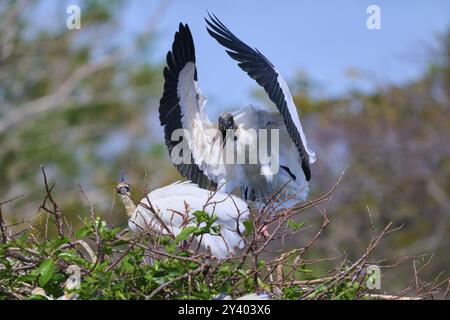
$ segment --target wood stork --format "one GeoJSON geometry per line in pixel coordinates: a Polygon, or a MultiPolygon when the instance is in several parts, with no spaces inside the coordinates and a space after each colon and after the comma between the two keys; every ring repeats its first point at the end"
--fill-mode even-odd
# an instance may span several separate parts
{"type": "Polygon", "coordinates": [[[211,122],[205,111],[206,99],[199,88],[193,37],[187,24],[179,24],[179,30],[175,34],[172,50],[167,53],[167,65],[164,70],[165,85],[159,108],[160,122],[164,128],[166,145],[173,161],[181,175],[203,187],[224,186],[226,192],[232,192],[239,186],[243,199],[254,201],[261,206],[277,193],[278,208],[285,208],[305,199],[308,193],[308,182],[311,177],[310,164],[315,161],[315,154],[308,146],[295,105],[288,87],[278,71],[264,55],[241,41],[214,16],[209,15],[210,20],[206,19],[208,33],[228,50],[226,51],[250,77],[263,87],[274,105],[264,108],[248,106],[231,113],[222,113],[216,122],[211,122]],[[256,162],[230,163],[225,160],[227,143],[234,142],[233,151],[239,159],[248,159],[253,145],[261,145],[265,138],[252,134],[263,129],[278,133],[278,140],[270,144],[279,147],[271,150],[273,163],[264,162],[259,152],[256,162]],[[231,130],[234,141],[227,138],[231,130]]]}
{"type": "Polygon", "coordinates": [[[177,236],[184,228],[195,225],[193,214],[197,211],[205,211],[210,217],[214,215],[217,219],[212,226],[220,226],[219,234],[205,234],[195,237],[205,249],[210,249],[212,254],[220,259],[224,259],[243,247],[244,243],[240,234],[245,230],[243,223],[248,217],[249,213],[248,207],[245,201],[236,196],[219,191],[212,192],[201,188],[189,181],[174,183],[152,191],[136,206],[131,198],[130,187],[126,182],[122,181],[117,185],[117,191],[129,217],[129,228],[134,232],[154,231],[160,234],[177,236]]]}

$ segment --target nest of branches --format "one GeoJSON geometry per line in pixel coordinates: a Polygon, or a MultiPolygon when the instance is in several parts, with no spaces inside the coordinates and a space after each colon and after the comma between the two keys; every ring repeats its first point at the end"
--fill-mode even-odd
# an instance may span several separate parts
{"type": "MultiPolygon", "coordinates": [[[[420,280],[420,272],[431,262],[431,256],[405,257],[394,263],[388,264],[383,260],[374,261],[371,256],[383,238],[400,229],[389,223],[377,233],[373,224],[369,210],[371,237],[366,249],[357,260],[351,261],[344,255],[332,258],[312,259],[308,255],[330,224],[323,204],[329,200],[342,178],[323,196],[313,200],[273,214],[274,201],[261,210],[252,210],[243,235],[244,248],[229,258],[220,260],[201,250],[194,231],[177,236],[148,231],[133,235],[127,228],[112,225],[103,219],[82,189],[81,193],[89,209],[84,218],[82,227],[75,231],[65,218],[63,211],[52,194],[55,184],[50,184],[43,168],[45,195],[39,211],[43,223],[37,223],[38,219],[21,222],[22,228],[17,232],[19,224],[7,225],[2,217],[0,205],[0,299],[213,299],[226,295],[236,298],[249,293],[262,293],[271,299],[430,299],[448,298],[450,281],[441,274],[431,283],[420,280]],[[387,270],[407,261],[412,262],[414,273],[412,279],[401,292],[389,295],[376,289],[382,275],[372,270],[387,270]],[[310,210],[319,211],[323,220],[309,240],[301,247],[274,253],[270,248],[273,243],[279,243],[302,232],[305,228],[300,217],[310,210]],[[316,266],[325,263],[334,266],[318,275],[308,271],[316,266]],[[262,236],[262,230],[268,230],[268,236],[262,236]],[[51,230],[57,230],[52,237],[51,230]]],[[[197,231],[203,227],[199,221],[197,231]]]]}

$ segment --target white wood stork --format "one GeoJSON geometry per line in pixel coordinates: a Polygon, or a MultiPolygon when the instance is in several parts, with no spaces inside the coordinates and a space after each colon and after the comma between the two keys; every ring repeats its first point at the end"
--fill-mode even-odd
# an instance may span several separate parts
{"type": "Polygon", "coordinates": [[[216,124],[211,122],[205,111],[206,99],[198,86],[194,43],[189,27],[180,23],[179,30],[175,35],[172,50],[167,53],[167,65],[164,70],[165,86],[159,109],[160,121],[165,133],[165,140],[172,160],[181,174],[202,187],[223,186],[227,192],[232,192],[239,186],[243,199],[256,201],[260,206],[277,194],[278,208],[288,207],[307,198],[308,182],[311,177],[310,164],[315,161],[315,154],[308,146],[289,88],[277,70],[263,54],[241,41],[214,16],[209,15],[210,21],[206,19],[208,33],[228,50],[226,51],[250,77],[263,87],[274,105],[265,109],[249,106],[232,113],[221,113],[216,124]],[[229,142],[228,135],[231,129],[234,139],[233,149],[238,158],[248,159],[248,149],[253,145],[260,145],[263,139],[251,134],[262,129],[278,129],[279,140],[271,143],[273,147],[277,141],[279,150],[272,149],[272,161],[276,161],[276,167],[263,161],[259,153],[256,163],[229,163],[224,159],[226,146],[229,142]]]}
{"type": "Polygon", "coordinates": [[[248,217],[249,213],[247,203],[238,197],[219,191],[212,192],[201,188],[189,181],[174,183],[152,191],[136,206],[131,198],[130,187],[126,182],[122,181],[117,185],[117,191],[129,217],[129,227],[132,232],[139,232],[152,231],[160,234],[177,236],[186,227],[195,225],[193,218],[196,211],[204,211],[209,215],[218,217],[213,225],[220,226],[219,234],[205,234],[195,237],[205,249],[210,248],[211,254],[222,260],[229,256],[237,250],[242,248],[244,244],[243,240],[237,230],[241,233],[245,230],[243,223],[248,217]]]}

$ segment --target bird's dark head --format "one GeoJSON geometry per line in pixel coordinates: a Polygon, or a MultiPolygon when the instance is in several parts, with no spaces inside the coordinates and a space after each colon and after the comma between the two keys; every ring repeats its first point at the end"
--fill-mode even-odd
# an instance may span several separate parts
{"type": "Polygon", "coordinates": [[[221,114],[218,119],[218,128],[222,136],[222,139],[224,146],[226,142],[227,131],[230,130],[235,130],[235,124],[233,115],[230,113],[226,112],[221,114]]]}
{"type": "Polygon", "coordinates": [[[130,185],[126,183],[122,182],[119,182],[117,186],[116,185],[116,189],[119,195],[126,195],[130,194],[130,185]]]}
{"type": "Polygon", "coordinates": [[[119,195],[125,196],[126,195],[130,195],[130,188],[131,186],[127,183],[125,181],[124,172],[122,169],[121,174],[121,178],[119,183],[117,184],[116,189],[119,195]]]}
{"type": "Polygon", "coordinates": [[[233,129],[234,131],[235,127],[234,118],[232,114],[227,112],[223,113],[219,116],[218,121],[219,130],[224,130],[233,129]]]}
{"type": "Polygon", "coordinates": [[[122,169],[120,182],[117,184],[116,189],[119,195],[119,197],[121,201],[124,206],[128,216],[132,217],[134,212],[136,208],[136,206],[131,196],[131,186],[127,183],[125,182],[124,173],[122,169]]]}

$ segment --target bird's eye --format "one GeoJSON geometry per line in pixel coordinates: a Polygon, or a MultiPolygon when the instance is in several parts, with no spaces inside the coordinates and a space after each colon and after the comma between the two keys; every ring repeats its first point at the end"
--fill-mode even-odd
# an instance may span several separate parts
{"type": "Polygon", "coordinates": [[[129,192],[130,191],[130,187],[128,186],[122,186],[118,188],[117,187],[117,192],[120,194],[125,194],[129,192]]]}

